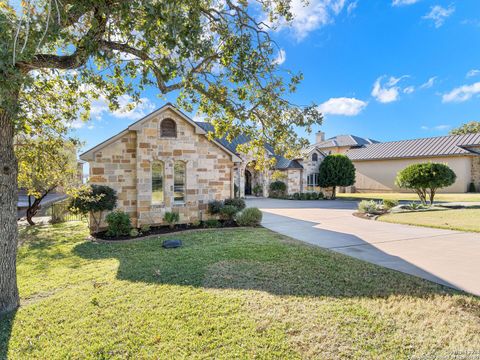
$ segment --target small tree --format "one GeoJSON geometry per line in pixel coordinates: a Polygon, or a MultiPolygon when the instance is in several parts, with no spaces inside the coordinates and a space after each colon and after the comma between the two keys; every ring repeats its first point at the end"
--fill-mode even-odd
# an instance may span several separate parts
{"type": "Polygon", "coordinates": [[[33,219],[40,207],[42,201],[48,194],[57,189],[67,192],[73,187],[78,185],[76,155],[75,153],[77,141],[73,140],[65,140],[60,137],[37,138],[26,136],[18,136],[15,146],[15,151],[18,161],[18,186],[25,189],[29,198],[29,205],[26,212],[27,221],[31,225],[35,225],[33,219]],[[35,199],[31,202],[31,197],[35,199]]]}
{"type": "Polygon", "coordinates": [[[457,128],[451,130],[450,133],[452,135],[460,135],[469,134],[480,133],[480,122],[478,121],[471,121],[471,122],[464,124],[457,128]]]}
{"type": "Polygon", "coordinates": [[[438,189],[452,185],[456,179],[456,174],[445,164],[428,162],[430,163],[423,163],[413,164],[408,166],[397,174],[396,185],[402,188],[411,189],[417,193],[423,205],[427,203],[427,197],[429,198],[430,204],[433,204],[435,195],[438,189]]]}
{"type": "Polygon", "coordinates": [[[352,186],[355,182],[355,168],[351,160],[346,156],[342,154],[327,155],[319,166],[319,187],[333,187],[332,195],[332,199],[336,199],[336,186],[352,186]]]}
{"type": "Polygon", "coordinates": [[[98,185],[92,185],[90,186],[85,186],[79,189],[72,199],[71,206],[72,211],[84,214],[89,214],[90,218],[93,222],[95,227],[95,232],[98,232],[101,222],[103,211],[110,211],[114,209],[116,205],[117,199],[116,191],[108,186],[98,185]]]}

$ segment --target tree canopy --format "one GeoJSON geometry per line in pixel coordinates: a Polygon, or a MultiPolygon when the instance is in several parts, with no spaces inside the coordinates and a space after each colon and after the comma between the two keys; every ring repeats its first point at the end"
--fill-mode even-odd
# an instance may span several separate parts
{"type": "Polygon", "coordinates": [[[464,124],[457,128],[451,130],[450,133],[452,135],[460,135],[467,134],[480,133],[480,122],[478,121],[472,121],[465,124],[464,124]]]}
{"type": "Polygon", "coordinates": [[[340,154],[332,154],[334,155],[329,155],[324,158],[319,167],[319,187],[333,187],[332,199],[336,197],[336,186],[352,186],[355,182],[355,167],[350,159],[346,155],[340,154]]]}
{"type": "Polygon", "coordinates": [[[18,161],[19,170],[18,177],[18,186],[25,189],[28,195],[35,198],[27,210],[27,219],[30,224],[34,225],[32,218],[38,210],[41,203],[45,196],[56,189],[67,192],[73,187],[79,185],[77,173],[76,147],[78,142],[72,139],[66,140],[62,138],[54,137],[30,137],[23,134],[16,137],[15,150],[18,161]]]}
{"type": "Polygon", "coordinates": [[[438,189],[453,185],[456,179],[456,174],[445,164],[428,162],[430,163],[423,163],[411,164],[397,174],[396,182],[397,186],[408,189],[414,190],[418,195],[423,205],[426,204],[428,196],[431,205],[433,204],[435,195],[438,189]]]}

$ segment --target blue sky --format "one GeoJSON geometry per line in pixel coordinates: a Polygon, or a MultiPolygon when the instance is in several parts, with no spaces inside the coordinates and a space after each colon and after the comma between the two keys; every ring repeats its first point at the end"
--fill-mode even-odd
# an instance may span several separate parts
{"type": "MultiPolygon", "coordinates": [[[[282,68],[303,72],[305,79],[291,99],[298,104],[318,103],[326,115],[322,129],[328,137],[340,134],[353,134],[383,141],[444,135],[452,128],[469,121],[480,121],[480,0],[445,1],[441,0],[311,0],[307,9],[295,0],[293,9],[296,19],[291,27],[280,28],[272,34],[283,51],[279,56],[282,68]]],[[[166,102],[155,97],[156,91],[152,89],[144,94],[144,103],[132,112],[111,114],[101,101],[94,104],[93,120],[85,125],[77,124],[76,135],[86,142],[85,149],[94,146],[166,102]]],[[[308,137],[313,140],[313,134],[308,137]]]]}

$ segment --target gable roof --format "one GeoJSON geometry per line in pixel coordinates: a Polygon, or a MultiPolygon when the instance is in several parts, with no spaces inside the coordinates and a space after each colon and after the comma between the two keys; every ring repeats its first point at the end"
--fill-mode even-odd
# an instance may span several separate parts
{"type": "MultiPolygon", "coordinates": [[[[100,150],[105,147],[114,142],[126,134],[130,131],[134,131],[138,130],[143,123],[149,120],[161,112],[168,109],[174,112],[187,122],[191,124],[195,129],[195,134],[206,135],[207,133],[204,128],[203,128],[189,117],[174,106],[170,103],[166,103],[165,105],[156,110],[135,122],[119,133],[102,142],[94,147],[86,151],[79,156],[81,160],[92,160],[95,152],[100,150]]],[[[238,156],[235,151],[231,151],[231,149],[223,144],[216,139],[212,141],[220,147],[230,155],[231,155],[234,162],[240,162],[241,160],[238,156]]]]}
{"type": "Polygon", "coordinates": [[[367,138],[364,138],[353,135],[339,135],[328,139],[322,142],[317,143],[314,145],[318,148],[341,147],[358,147],[376,143],[378,143],[378,141],[367,138]]]}
{"type": "MultiPolygon", "coordinates": [[[[266,143],[265,147],[268,152],[271,156],[275,157],[276,161],[275,169],[279,170],[294,169],[301,169],[304,167],[296,160],[290,160],[280,155],[275,154],[273,147],[266,143]]],[[[228,141],[225,137],[221,138],[216,138],[217,141],[222,144],[233,152],[237,154],[237,146],[246,143],[250,141],[249,137],[243,134],[241,134],[233,139],[232,141],[228,141]]],[[[214,132],[214,126],[207,122],[197,122],[197,124],[203,128],[207,132],[214,132]]]]}
{"type": "Polygon", "coordinates": [[[346,155],[352,160],[366,160],[389,159],[427,157],[433,157],[458,155],[478,155],[478,151],[469,147],[476,147],[480,146],[480,133],[475,134],[455,135],[427,138],[379,143],[371,144],[361,148],[351,149],[347,151],[346,155]]]}

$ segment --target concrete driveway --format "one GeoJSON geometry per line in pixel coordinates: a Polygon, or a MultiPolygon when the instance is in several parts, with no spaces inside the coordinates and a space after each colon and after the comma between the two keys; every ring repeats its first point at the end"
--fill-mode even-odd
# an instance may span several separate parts
{"type": "Polygon", "coordinates": [[[478,295],[480,295],[480,234],[427,228],[365,220],[352,215],[357,206],[357,201],[305,201],[262,199],[248,199],[247,204],[261,209],[264,215],[262,225],[267,228],[290,237],[389,268],[397,270],[478,295]]]}

